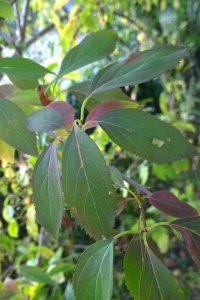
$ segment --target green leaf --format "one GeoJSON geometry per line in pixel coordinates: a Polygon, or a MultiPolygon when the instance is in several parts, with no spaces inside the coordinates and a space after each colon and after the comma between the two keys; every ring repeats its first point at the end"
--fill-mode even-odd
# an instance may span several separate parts
{"type": "Polygon", "coordinates": [[[8,144],[6,143],[1,139],[0,140],[0,157],[5,159],[7,161],[11,163],[14,163],[14,157],[15,149],[8,144]]]}
{"type": "Polygon", "coordinates": [[[61,128],[65,128],[64,120],[63,119],[60,113],[55,109],[51,107],[47,106],[48,107],[43,108],[32,113],[26,118],[26,123],[29,129],[32,131],[46,132],[55,130],[61,128]]]}
{"type": "Polygon", "coordinates": [[[69,51],[64,58],[61,65],[60,71],[58,76],[61,77],[66,74],[78,69],[89,64],[104,58],[109,55],[114,51],[117,39],[117,36],[115,32],[108,30],[102,30],[96,32],[89,35],[78,45],[69,51]]]}
{"type": "Polygon", "coordinates": [[[38,221],[45,229],[48,232],[55,237],[59,234],[58,233],[61,223],[63,212],[63,208],[61,188],[60,181],[60,176],[58,168],[58,163],[56,151],[56,146],[55,142],[50,145],[46,147],[38,159],[34,168],[32,178],[33,197],[36,210],[36,214],[38,221]]]}
{"type": "Polygon", "coordinates": [[[196,217],[183,218],[183,219],[176,220],[170,223],[173,228],[178,231],[181,236],[188,251],[191,257],[199,267],[200,265],[200,216],[196,216],[196,217]]]}
{"type": "Polygon", "coordinates": [[[13,291],[6,289],[0,289],[0,300],[10,300],[11,298],[12,297],[17,294],[15,291],[13,291]]]}
{"type": "Polygon", "coordinates": [[[17,238],[19,233],[19,227],[17,221],[13,219],[8,225],[7,230],[9,235],[14,238],[17,238]]]}
{"type": "Polygon", "coordinates": [[[23,74],[22,76],[16,75],[8,75],[7,73],[7,75],[10,80],[14,85],[16,87],[22,90],[32,89],[34,90],[39,85],[38,80],[39,79],[28,79],[23,77],[23,74]]]}
{"type": "Polygon", "coordinates": [[[10,96],[14,93],[18,91],[18,90],[14,85],[10,84],[4,84],[0,86],[0,96],[1,98],[5,98],[9,99],[10,96]]]}
{"type": "Polygon", "coordinates": [[[17,92],[16,92],[11,95],[6,97],[8,99],[15,103],[20,104],[22,104],[34,106],[42,106],[42,105],[39,99],[38,94],[36,91],[32,90],[21,90],[17,92]]]}
{"type": "Polygon", "coordinates": [[[9,0],[1,0],[0,3],[0,17],[7,19],[11,19],[13,20],[15,19],[12,8],[8,1],[9,0]]]}
{"type": "Polygon", "coordinates": [[[186,300],[186,299],[177,282],[162,262],[153,251],[149,245],[145,245],[143,241],[141,236],[135,236],[132,240],[128,248],[124,258],[124,263],[125,279],[127,286],[135,300],[162,300],[166,299],[181,300],[186,300]]]}
{"type": "Polygon", "coordinates": [[[66,141],[63,149],[62,160],[62,176],[63,190],[68,209],[70,209],[71,214],[81,226],[85,229],[88,234],[98,240],[102,239],[102,236],[108,238],[113,235],[113,226],[116,213],[117,205],[116,195],[113,186],[109,173],[102,155],[95,143],[85,132],[76,125],[75,126],[66,141]]]}
{"type": "Polygon", "coordinates": [[[53,285],[54,283],[54,282],[48,274],[46,274],[43,270],[38,267],[34,266],[25,266],[25,265],[20,267],[20,274],[24,276],[27,279],[36,282],[48,284],[53,285]]]}
{"type": "Polygon", "coordinates": [[[80,257],[77,264],[74,275],[73,282],[74,291],[76,300],[110,300],[112,295],[113,285],[113,239],[108,239],[96,243],[86,249],[80,257]]]}
{"type": "Polygon", "coordinates": [[[66,263],[57,264],[53,269],[52,268],[49,272],[49,276],[50,274],[51,276],[57,274],[61,272],[67,272],[71,271],[75,268],[75,264],[74,264],[70,262],[66,263]]]}
{"type": "Polygon", "coordinates": [[[0,137],[7,143],[11,146],[17,149],[30,155],[37,156],[36,142],[36,138],[34,133],[28,130],[25,123],[26,115],[17,105],[8,100],[0,98],[0,137]]]}
{"type": "Polygon", "coordinates": [[[122,178],[122,176],[120,172],[116,167],[112,166],[108,166],[110,165],[107,166],[109,171],[111,175],[111,178],[114,184],[114,186],[117,190],[117,188],[125,187],[124,182],[122,178]]]}
{"type": "MultiPolygon", "coordinates": [[[[193,156],[198,155],[196,150],[177,129],[166,123],[161,121],[154,116],[150,115],[150,114],[139,109],[121,108],[122,109],[117,109],[103,113],[92,120],[97,122],[115,143],[124,149],[152,162],[159,163],[171,163],[174,161],[193,156]]],[[[87,120],[91,121],[91,115],[98,115],[98,111],[103,111],[103,106],[106,108],[108,100],[93,109],[88,116],[87,120]]]]}
{"type": "Polygon", "coordinates": [[[48,73],[52,73],[52,72],[42,66],[31,60],[26,58],[20,57],[6,57],[0,59],[0,72],[13,76],[21,77],[27,80],[31,80],[38,79],[43,77],[48,73]]]}
{"type": "Polygon", "coordinates": [[[57,101],[52,103],[48,106],[58,111],[62,117],[64,123],[67,130],[70,132],[73,126],[74,118],[74,110],[72,106],[68,103],[63,101],[57,101]]]}
{"type": "MultiPolygon", "coordinates": [[[[96,106],[101,103],[107,100],[124,100],[133,102],[129,97],[118,88],[114,88],[114,89],[107,90],[102,92],[100,92],[94,95],[92,95],[86,104],[86,108],[89,112],[90,111],[96,106]]],[[[69,88],[68,91],[72,93],[77,99],[81,104],[87,96],[91,82],[92,81],[84,81],[86,82],[79,83],[69,88]]]]}
{"type": "Polygon", "coordinates": [[[164,47],[140,52],[136,54],[132,53],[129,57],[119,62],[111,64],[101,70],[95,77],[90,87],[89,94],[93,94],[113,88],[128,85],[132,85],[142,83],[154,78],[164,72],[174,67],[183,57],[185,55],[186,49],[181,47],[171,46],[166,46],[164,47]]]}

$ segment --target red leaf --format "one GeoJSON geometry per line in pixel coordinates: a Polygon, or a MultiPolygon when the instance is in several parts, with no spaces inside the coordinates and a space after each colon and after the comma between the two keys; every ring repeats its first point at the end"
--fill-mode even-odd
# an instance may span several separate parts
{"type": "Polygon", "coordinates": [[[199,214],[197,210],[186,203],[185,202],[181,202],[175,195],[167,191],[158,191],[154,193],[153,193],[148,197],[151,204],[162,212],[168,215],[179,218],[183,218],[188,217],[195,216],[199,214]]]}
{"type": "Polygon", "coordinates": [[[74,120],[74,110],[72,106],[69,103],[65,102],[57,101],[59,102],[54,102],[49,105],[48,107],[51,107],[58,111],[61,115],[65,124],[66,128],[70,131],[72,129],[74,120]]]}
{"type": "MultiPolygon", "coordinates": [[[[86,119],[86,123],[95,119],[106,112],[122,108],[137,108],[138,106],[138,104],[132,101],[128,101],[112,100],[108,100],[96,106],[88,115],[86,119]]],[[[98,123],[92,123],[85,127],[87,129],[98,126],[98,123]]]]}

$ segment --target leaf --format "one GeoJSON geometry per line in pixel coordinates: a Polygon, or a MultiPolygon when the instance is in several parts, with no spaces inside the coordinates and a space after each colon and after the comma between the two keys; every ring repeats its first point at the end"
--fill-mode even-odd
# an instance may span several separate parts
{"type": "Polygon", "coordinates": [[[76,300],[101,300],[110,300],[112,295],[113,285],[113,239],[108,239],[96,243],[86,249],[80,257],[77,264],[74,275],[73,282],[74,291],[76,300]]]}
{"type": "Polygon", "coordinates": [[[148,244],[145,246],[141,236],[134,236],[126,252],[124,259],[124,263],[125,279],[127,286],[135,300],[162,300],[166,299],[175,300],[186,300],[177,282],[162,262],[156,255],[148,244]]]}
{"type": "Polygon", "coordinates": [[[36,162],[32,177],[32,183],[34,203],[35,204],[37,220],[45,229],[48,232],[55,237],[59,234],[58,233],[61,223],[63,212],[62,194],[61,191],[60,176],[58,168],[58,163],[56,151],[56,146],[55,142],[50,145],[46,147],[36,162]]]}
{"type": "Polygon", "coordinates": [[[199,267],[200,265],[200,216],[195,216],[197,217],[192,217],[176,220],[170,223],[170,224],[174,229],[178,231],[181,236],[188,251],[191,257],[199,267]]]}
{"type": "Polygon", "coordinates": [[[54,3],[53,8],[54,11],[59,10],[66,4],[70,1],[68,0],[58,0],[54,3]]]}
{"type": "Polygon", "coordinates": [[[1,0],[0,3],[0,17],[7,19],[11,19],[13,20],[15,19],[12,8],[8,1],[9,0],[1,0]]]}
{"type": "Polygon", "coordinates": [[[122,176],[120,172],[116,167],[107,165],[107,167],[110,173],[112,181],[114,182],[114,185],[113,185],[116,189],[118,188],[125,187],[124,182],[122,178],[122,176]]]}
{"type": "Polygon", "coordinates": [[[116,195],[112,183],[109,172],[106,166],[102,155],[95,143],[85,132],[76,125],[72,131],[66,141],[63,149],[62,160],[62,178],[63,190],[68,209],[70,209],[71,214],[81,226],[85,229],[88,234],[98,240],[102,239],[102,236],[108,238],[113,235],[113,226],[116,213],[117,205],[116,195]]]}
{"type": "Polygon", "coordinates": [[[181,47],[173,46],[166,46],[164,47],[140,52],[136,54],[132,53],[125,59],[119,62],[110,64],[101,70],[95,77],[90,87],[89,94],[99,93],[98,92],[117,87],[137,84],[145,82],[156,77],[162,73],[174,67],[183,57],[185,55],[186,49],[181,47]]]}
{"type": "Polygon", "coordinates": [[[18,292],[20,291],[16,283],[12,278],[6,277],[3,283],[2,287],[3,289],[7,289],[12,291],[14,292],[18,292]]]}
{"type": "Polygon", "coordinates": [[[58,111],[62,117],[64,122],[65,126],[69,132],[72,129],[74,120],[74,110],[72,106],[69,103],[65,102],[58,101],[56,102],[51,103],[48,107],[51,107],[58,111]]]}
{"type": "Polygon", "coordinates": [[[114,51],[117,39],[117,36],[115,32],[108,30],[99,30],[99,31],[92,33],[82,40],[82,42],[67,53],[62,62],[58,77],[61,77],[66,74],[78,69],[89,64],[102,59],[109,55],[114,51]]]}
{"type": "Polygon", "coordinates": [[[117,216],[123,211],[126,206],[127,203],[131,200],[133,200],[133,198],[127,198],[120,196],[117,197],[118,202],[118,206],[117,213],[116,211],[117,216]]]}
{"type": "Polygon", "coordinates": [[[36,91],[32,90],[22,90],[18,91],[9,96],[5,97],[15,103],[20,104],[22,104],[34,106],[42,106],[42,105],[39,99],[38,94],[36,91]]]}
{"type": "MultiPolygon", "coordinates": [[[[102,92],[100,92],[94,95],[92,95],[86,104],[86,109],[89,111],[91,111],[94,107],[103,102],[110,99],[115,100],[123,100],[132,101],[129,97],[118,88],[114,88],[114,89],[107,90],[102,92]]],[[[87,96],[89,88],[91,84],[91,81],[84,81],[86,82],[79,83],[74,85],[67,90],[72,93],[77,99],[80,103],[83,103],[84,100],[87,96]]]]}
{"type": "Polygon", "coordinates": [[[7,98],[13,94],[13,93],[18,91],[18,90],[14,85],[10,84],[3,84],[5,85],[1,85],[0,88],[0,97],[3,98],[7,98]]]}
{"type": "Polygon", "coordinates": [[[14,163],[14,157],[15,149],[8,144],[6,143],[1,139],[0,140],[0,157],[5,159],[7,162],[14,163]]]}
{"type": "Polygon", "coordinates": [[[37,156],[36,139],[35,134],[28,130],[25,123],[26,115],[17,105],[6,99],[0,98],[0,137],[7,143],[11,146],[30,155],[37,156]]]}
{"type": "Polygon", "coordinates": [[[53,269],[52,268],[49,272],[49,276],[50,275],[52,276],[61,272],[67,272],[71,271],[75,268],[75,264],[74,264],[70,262],[66,263],[57,264],[53,269]]]}
{"type": "Polygon", "coordinates": [[[53,285],[54,285],[54,282],[49,275],[44,272],[43,270],[38,267],[34,266],[27,266],[25,265],[20,267],[20,274],[21,274],[27,279],[31,281],[48,284],[53,285]]]}
{"type": "Polygon", "coordinates": [[[12,297],[17,294],[16,293],[16,292],[6,289],[0,289],[0,300],[10,300],[11,298],[12,297]]]}
{"type": "Polygon", "coordinates": [[[179,200],[173,193],[166,191],[157,191],[148,196],[148,197],[151,204],[162,212],[168,215],[179,218],[183,218],[195,216],[199,214],[197,210],[188,204],[179,200]]]}
{"type": "Polygon", "coordinates": [[[12,238],[17,238],[19,233],[19,227],[17,221],[13,219],[8,225],[7,229],[9,236],[14,237],[12,238]]]}
{"type": "Polygon", "coordinates": [[[24,78],[30,80],[38,79],[43,77],[48,73],[54,73],[49,70],[29,59],[21,57],[5,57],[0,59],[0,72],[4,73],[8,75],[16,76],[24,78]]]}
{"type": "Polygon", "coordinates": [[[65,128],[64,120],[63,119],[60,113],[55,109],[51,107],[47,106],[48,107],[43,108],[32,113],[26,118],[26,123],[29,129],[33,131],[46,132],[55,130],[61,128],[65,128]]]}
{"type": "Polygon", "coordinates": [[[36,88],[38,85],[38,79],[32,79],[24,78],[23,75],[19,76],[20,75],[8,75],[7,73],[7,75],[10,80],[14,85],[16,87],[22,90],[32,89],[36,89],[36,88]]]}
{"type": "MultiPolygon", "coordinates": [[[[93,120],[97,122],[115,143],[124,149],[152,162],[159,163],[171,163],[174,161],[187,157],[191,157],[198,154],[196,150],[177,129],[166,123],[161,121],[155,117],[139,109],[123,108],[110,111],[104,113],[93,120]],[[162,146],[158,143],[162,141],[162,146]]],[[[107,107],[107,101],[101,104],[89,113],[95,115],[95,111],[99,110],[103,111],[104,106],[107,107]],[[98,107],[102,106],[101,109],[98,107]]],[[[88,116],[87,120],[91,117],[88,116]]]]}
{"type": "Polygon", "coordinates": [[[199,160],[197,167],[196,168],[196,172],[197,178],[200,182],[200,162],[199,160]]]}

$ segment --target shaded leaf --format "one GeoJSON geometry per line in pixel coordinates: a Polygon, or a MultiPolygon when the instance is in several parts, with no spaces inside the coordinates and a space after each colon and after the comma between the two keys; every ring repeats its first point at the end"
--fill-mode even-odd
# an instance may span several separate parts
{"type": "Polygon", "coordinates": [[[16,292],[6,289],[0,289],[0,300],[10,300],[11,298],[12,297],[17,294],[16,292]]]}
{"type": "Polygon", "coordinates": [[[39,99],[38,94],[35,90],[22,90],[15,92],[8,96],[6,98],[10,100],[15,103],[20,104],[22,104],[34,106],[42,106],[42,105],[39,99]]]}
{"type": "Polygon", "coordinates": [[[44,272],[43,270],[38,267],[34,266],[27,266],[25,265],[20,267],[20,274],[24,276],[27,279],[36,282],[48,284],[53,285],[54,283],[54,282],[49,275],[44,272]]]}
{"type": "Polygon", "coordinates": [[[142,83],[154,78],[164,72],[170,69],[180,61],[183,57],[185,55],[186,49],[181,47],[171,46],[166,46],[166,47],[149,50],[137,53],[137,54],[132,53],[125,59],[119,62],[111,64],[101,70],[95,77],[90,87],[89,94],[92,94],[109,89],[117,87],[142,83]]]}
{"type": "Polygon", "coordinates": [[[7,289],[15,292],[19,292],[19,289],[16,283],[12,278],[6,277],[3,283],[2,287],[3,289],[7,289]]]}
{"type": "MultiPolygon", "coordinates": [[[[150,115],[150,114],[139,109],[123,108],[106,112],[94,119],[117,145],[128,151],[132,152],[143,158],[156,163],[169,163],[187,157],[191,157],[198,154],[196,150],[177,129],[166,123],[161,121],[154,116],[150,115]],[[163,143],[160,147],[159,141],[163,143]]],[[[100,105],[107,105],[106,102],[100,105]]]]}
{"type": "Polygon", "coordinates": [[[127,198],[120,196],[117,197],[118,202],[118,206],[117,213],[116,211],[117,216],[123,211],[126,206],[127,203],[131,200],[133,200],[133,198],[127,198]]]}
{"type": "Polygon", "coordinates": [[[64,122],[65,126],[69,132],[72,129],[74,120],[74,110],[72,106],[69,103],[65,102],[58,101],[56,102],[51,103],[48,107],[51,107],[58,111],[62,117],[64,122]]]}
{"type": "Polygon", "coordinates": [[[73,279],[73,284],[76,300],[101,300],[110,300],[112,295],[113,285],[113,239],[108,239],[96,243],[86,249],[80,257],[77,263],[73,279]]]}
{"type": "Polygon", "coordinates": [[[173,193],[166,191],[157,191],[148,196],[148,197],[151,204],[158,209],[164,213],[174,217],[180,218],[184,218],[198,215],[199,214],[197,210],[188,204],[179,200],[173,193]]]}
{"type": "Polygon", "coordinates": [[[56,150],[56,146],[55,142],[50,145],[46,147],[36,162],[32,177],[32,183],[34,203],[35,204],[37,220],[45,229],[48,232],[55,237],[59,234],[58,233],[61,223],[63,212],[62,194],[61,191],[60,176],[58,168],[58,163],[56,150]]]}
{"type": "Polygon", "coordinates": [[[181,236],[188,251],[191,257],[199,267],[200,265],[200,217],[198,216],[196,217],[192,217],[176,220],[170,223],[173,228],[178,231],[181,236]]]}
{"type": "MultiPolygon", "coordinates": [[[[123,100],[132,101],[129,97],[118,88],[114,88],[114,89],[107,90],[102,92],[100,92],[94,95],[92,95],[86,104],[86,109],[89,111],[91,111],[94,107],[103,102],[110,99],[117,100],[123,100]]],[[[88,91],[90,87],[92,81],[84,81],[86,82],[79,83],[74,85],[67,90],[72,93],[77,99],[80,103],[83,103],[84,99],[87,97],[88,91]]]]}
{"type": "Polygon", "coordinates": [[[110,175],[102,155],[95,143],[85,132],[76,125],[70,134],[65,143],[62,156],[62,177],[63,189],[68,209],[70,209],[71,214],[81,226],[85,229],[88,234],[98,240],[102,239],[102,235],[107,238],[113,235],[113,228],[117,205],[116,196],[110,176],[110,175]]]}
{"type": "Polygon", "coordinates": [[[35,89],[38,85],[38,79],[32,79],[31,77],[31,79],[24,77],[22,76],[24,75],[18,76],[20,75],[15,75],[7,74],[7,75],[10,80],[14,85],[16,87],[22,90],[33,89],[35,89]]]}
{"type": "Polygon", "coordinates": [[[92,33],[85,38],[84,38],[82,42],[67,53],[62,62],[58,77],[61,77],[66,74],[78,69],[89,64],[104,58],[109,55],[114,51],[117,39],[117,36],[115,32],[108,30],[99,30],[99,31],[92,33]]]}
{"type": "Polygon", "coordinates": [[[0,97],[3,98],[7,98],[13,94],[14,93],[18,91],[18,90],[14,85],[10,84],[3,84],[5,85],[1,85],[0,88],[0,97]]]}
{"type": "Polygon", "coordinates": [[[6,143],[1,139],[0,140],[0,157],[5,159],[7,161],[11,163],[14,163],[14,157],[15,149],[8,144],[6,143]]]}
{"type": "Polygon", "coordinates": [[[107,167],[110,173],[112,181],[113,181],[114,185],[114,186],[116,189],[119,188],[124,187],[124,182],[122,178],[122,176],[120,172],[116,167],[107,165],[107,167]]]}
{"type": "Polygon", "coordinates": [[[200,181],[200,162],[199,160],[197,167],[196,168],[196,172],[198,180],[200,181]]]}
{"type": "Polygon", "coordinates": [[[75,264],[70,262],[66,263],[63,263],[57,264],[54,268],[49,271],[49,275],[51,275],[51,276],[61,272],[67,272],[71,271],[75,268],[75,264]]]}
{"type": "Polygon", "coordinates": [[[0,3],[0,17],[7,19],[11,19],[13,20],[15,19],[12,8],[9,2],[7,1],[9,0],[1,0],[0,3]]]}
{"type": "Polygon", "coordinates": [[[46,132],[55,130],[61,128],[65,128],[64,120],[63,119],[61,115],[57,110],[53,108],[48,106],[48,107],[43,108],[32,113],[26,118],[26,123],[29,129],[33,131],[46,132]]]}
{"type": "Polygon", "coordinates": [[[26,115],[17,105],[6,99],[0,98],[0,137],[7,143],[18,150],[26,153],[30,155],[37,156],[36,142],[36,138],[34,133],[29,131],[26,126],[25,119],[26,119],[26,115]]]}
{"type": "Polygon", "coordinates": [[[135,300],[161,300],[165,299],[178,300],[186,300],[186,299],[179,286],[177,282],[162,262],[153,251],[149,245],[145,245],[143,241],[141,236],[135,236],[132,240],[128,248],[124,258],[124,263],[125,279],[127,286],[135,300]]]}

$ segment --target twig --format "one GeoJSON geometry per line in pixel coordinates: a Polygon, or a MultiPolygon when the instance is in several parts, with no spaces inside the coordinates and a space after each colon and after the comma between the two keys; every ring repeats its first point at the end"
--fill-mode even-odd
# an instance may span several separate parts
{"type": "Polygon", "coordinates": [[[14,9],[14,10],[16,14],[16,18],[17,22],[16,21],[20,35],[20,40],[22,37],[22,28],[20,22],[20,16],[18,2],[15,2],[14,9]]]}
{"type": "Polygon", "coordinates": [[[21,42],[24,41],[25,37],[26,27],[28,15],[29,9],[29,4],[30,0],[24,0],[22,11],[21,22],[20,21],[21,31],[21,40],[20,40],[21,42]]]}
{"type": "Polygon", "coordinates": [[[149,195],[153,194],[149,191],[143,186],[139,184],[133,180],[121,173],[123,179],[127,182],[133,186],[137,189],[141,191],[142,192],[147,195],[149,195]]]}
{"type": "MultiPolygon", "coordinates": [[[[39,235],[38,240],[38,246],[42,246],[43,244],[43,242],[45,231],[43,227],[42,228],[41,226],[39,235]]],[[[40,260],[41,256],[39,252],[38,252],[35,259],[35,266],[39,266],[40,262],[40,260]]]]}

